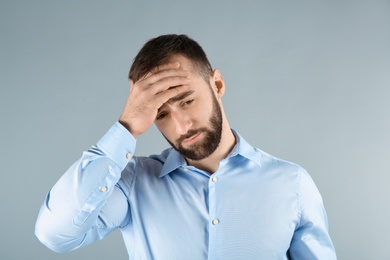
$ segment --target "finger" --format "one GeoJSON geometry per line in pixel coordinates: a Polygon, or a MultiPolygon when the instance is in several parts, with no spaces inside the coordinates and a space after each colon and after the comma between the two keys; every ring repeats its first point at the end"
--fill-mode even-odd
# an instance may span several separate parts
{"type": "Polygon", "coordinates": [[[185,77],[174,76],[172,77],[167,77],[162,79],[155,83],[150,85],[149,88],[150,93],[158,94],[165,91],[169,90],[169,89],[184,85],[189,85],[191,82],[191,78],[185,77]]]}
{"type": "Polygon", "coordinates": [[[148,80],[145,80],[135,83],[135,85],[131,86],[131,92],[133,93],[137,93],[134,95],[139,95],[142,93],[147,96],[154,97],[160,93],[172,88],[179,86],[191,84],[191,78],[187,77],[187,74],[180,75],[180,72],[179,74],[175,73],[174,76],[164,77],[159,80],[159,81],[152,83],[148,82],[148,80]]]}
{"type": "Polygon", "coordinates": [[[185,85],[180,85],[171,87],[163,91],[156,94],[156,100],[157,100],[159,104],[159,108],[161,106],[169,100],[174,97],[188,90],[189,89],[189,85],[187,84],[183,84],[185,85]]]}
{"type": "Polygon", "coordinates": [[[187,84],[191,81],[189,72],[185,70],[180,70],[175,69],[171,70],[163,70],[151,75],[144,79],[137,82],[136,85],[139,87],[136,87],[145,91],[151,91],[151,94],[155,94],[163,91],[171,87],[180,85],[187,84]]]}
{"type": "Polygon", "coordinates": [[[149,82],[147,83],[152,84],[159,82],[157,81],[164,80],[165,78],[176,77],[182,77],[184,78],[189,76],[190,74],[188,70],[178,69],[164,69],[166,70],[161,70],[155,73],[150,74],[146,79],[145,77],[145,82],[149,82]]]}
{"type": "Polygon", "coordinates": [[[178,69],[180,67],[180,63],[178,62],[174,62],[172,63],[166,63],[162,65],[154,67],[150,72],[152,73],[152,74],[162,70],[173,69],[178,69]]]}
{"type": "Polygon", "coordinates": [[[180,63],[179,62],[176,62],[172,63],[168,63],[158,66],[157,66],[153,68],[146,74],[142,77],[139,79],[142,80],[148,78],[153,74],[158,73],[160,71],[170,69],[178,69],[180,67],[180,63]]]}

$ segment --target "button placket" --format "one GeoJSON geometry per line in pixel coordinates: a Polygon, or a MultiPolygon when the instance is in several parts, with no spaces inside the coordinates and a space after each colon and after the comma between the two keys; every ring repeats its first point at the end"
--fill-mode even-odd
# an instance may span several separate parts
{"type": "Polygon", "coordinates": [[[218,225],[220,222],[220,221],[217,217],[217,212],[215,211],[216,207],[216,202],[215,198],[216,192],[216,184],[218,180],[218,177],[214,176],[211,176],[210,181],[210,189],[214,190],[213,191],[212,193],[214,197],[214,202],[213,209],[215,210],[210,211],[210,217],[212,217],[211,223],[214,227],[218,225]]]}

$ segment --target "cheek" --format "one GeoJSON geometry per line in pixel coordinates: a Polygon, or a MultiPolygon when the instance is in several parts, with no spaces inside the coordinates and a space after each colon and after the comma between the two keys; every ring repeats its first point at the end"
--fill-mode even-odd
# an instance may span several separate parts
{"type": "Polygon", "coordinates": [[[198,109],[196,113],[196,116],[194,116],[194,120],[195,120],[199,123],[205,124],[204,123],[209,121],[209,119],[212,115],[213,111],[213,107],[210,103],[212,102],[210,101],[209,103],[205,104],[198,109]]]}
{"type": "Polygon", "coordinates": [[[158,124],[156,124],[157,129],[158,129],[163,136],[167,139],[172,142],[174,139],[175,141],[174,133],[173,124],[169,123],[168,119],[166,122],[158,124]]]}

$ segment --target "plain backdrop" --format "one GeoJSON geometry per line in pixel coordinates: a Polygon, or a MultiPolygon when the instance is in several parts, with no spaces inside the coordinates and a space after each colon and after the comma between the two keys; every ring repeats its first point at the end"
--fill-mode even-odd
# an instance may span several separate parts
{"type": "MultiPolygon", "coordinates": [[[[390,1],[228,1],[222,0],[198,1],[172,0],[166,1],[38,0],[32,1],[0,0],[0,127],[1,218],[0,259],[128,259],[120,231],[116,232],[104,240],[72,253],[57,254],[44,247],[34,236],[34,225],[41,204],[47,192],[74,161],[78,159],[83,151],[94,145],[119,117],[129,91],[127,74],[133,58],[147,39],[166,33],[184,33],[196,39],[204,48],[214,68],[220,68],[227,85],[224,105],[232,127],[242,134],[252,145],[276,156],[300,164],[309,171],[322,194],[328,215],[330,231],[339,259],[390,259],[389,161],[390,149],[390,1]]],[[[137,155],[157,153],[169,146],[154,127],[148,133],[138,139],[137,155]]]]}

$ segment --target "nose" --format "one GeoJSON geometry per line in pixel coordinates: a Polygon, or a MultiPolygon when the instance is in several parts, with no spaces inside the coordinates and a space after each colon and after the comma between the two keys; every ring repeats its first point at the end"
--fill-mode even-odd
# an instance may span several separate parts
{"type": "Polygon", "coordinates": [[[189,115],[188,115],[185,113],[176,111],[172,112],[174,111],[171,112],[172,123],[177,134],[182,135],[186,134],[190,128],[191,126],[191,121],[189,115]]]}

